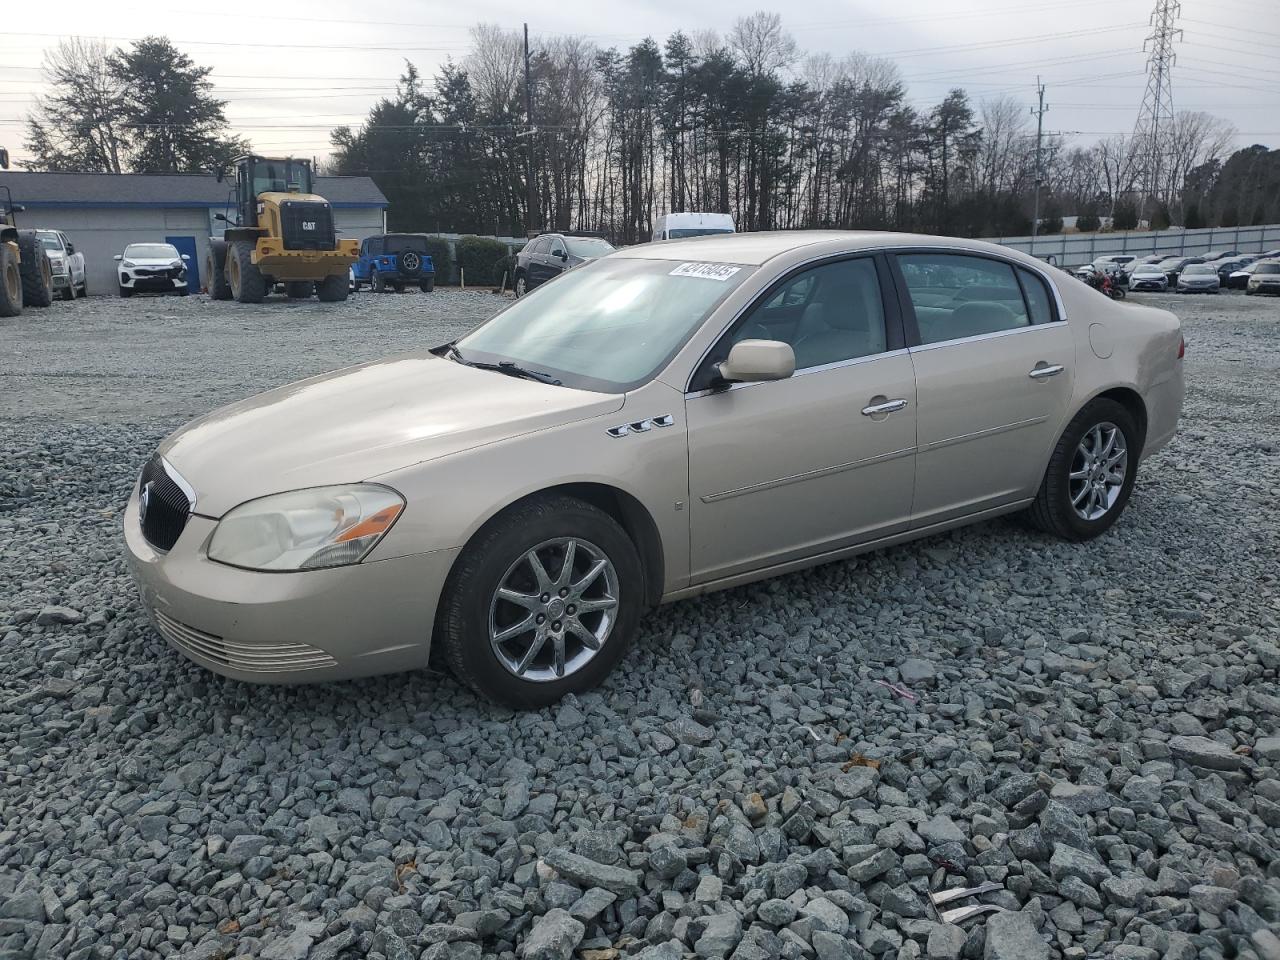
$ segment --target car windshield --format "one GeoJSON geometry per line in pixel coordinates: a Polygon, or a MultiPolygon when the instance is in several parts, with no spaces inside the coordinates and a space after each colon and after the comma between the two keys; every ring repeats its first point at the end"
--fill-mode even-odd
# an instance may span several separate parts
{"type": "Polygon", "coordinates": [[[565,237],[564,241],[570,254],[577,257],[584,258],[602,257],[610,253],[614,252],[615,248],[605,240],[596,238],[585,238],[565,237]]]}
{"type": "Polygon", "coordinates": [[[134,244],[128,246],[125,251],[125,256],[132,259],[176,259],[178,255],[176,248],[167,244],[134,244]]]}
{"type": "Polygon", "coordinates": [[[1192,264],[1187,266],[1183,272],[1188,275],[1211,275],[1216,274],[1216,270],[1209,264],[1192,264]]]}
{"type": "Polygon", "coordinates": [[[1144,265],[1137,268],[1134,272],[1134,276],[1163,276],[1163,272],[1155,265],[1144,265]]]}
{"type": "Polygon", "coordinates": [[[420,253],[427,252],[426,237],[386,235],[385,240],[385,252],[389,254],[411,250],[420,253]]]}
{"type": "Polygon", "coordinates": [[[1182,258],[1171,258],[1160,262],[1158,266],[1165,269],[1178,268],[1183,262],[1182,258]]]}
{"type": "Polygon", "coordinates": [[[44,248],[53,251],[61,251],[63,248],[60,238],[56,233],[45,231],[38,231],[37,236],[44,248]]]}
{"type": "Polygon", "coordinates": [[[734,230],[727,228],[675,228],[667,231],[667,237],[671,239],[686,238],[717,234],[732,234],[734,230]]]}
{"type": "Polygon", "coordinates": [[[1267,275],[1280,274],[1280,263],[1265,263],[1258,265],[1254,271],[1255,274],[1265,274],[1267,275]]]}
{"type": "Polygon", "coordinates": [[[721,263],[694,263],[647,259],[609,258],[569,271],[518,300],[482,326],[456,343],[465,361],[492,363],[507,361],[557,377],[570,386],[612,393],[624,392],[646,382],[666,364],[723,299],[751,273],[753,268],[721,263]]]}

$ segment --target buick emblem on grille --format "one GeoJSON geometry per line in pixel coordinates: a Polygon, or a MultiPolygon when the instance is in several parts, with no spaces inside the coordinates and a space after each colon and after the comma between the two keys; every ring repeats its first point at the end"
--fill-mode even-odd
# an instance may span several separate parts
{"type": "Polygon", "coordinates": [[[143,485],[139,498],[139,520],[144,521],[150,504],[150,500],[155,481],[149,481],[143,485]]]}

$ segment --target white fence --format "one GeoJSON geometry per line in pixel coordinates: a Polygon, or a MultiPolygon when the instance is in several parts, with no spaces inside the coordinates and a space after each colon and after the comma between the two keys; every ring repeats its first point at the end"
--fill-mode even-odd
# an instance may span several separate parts
{"type": "Polygon", "coordinates": [[[1138,256],[1157,254],[1194,256],[1212,250],[1228,249],[1248,253],[1258,253],[1280,248],[1280,224],[1181,230],[1050,235],[1034,237],[986,238],[993,241],[1034,255],[1043,259],[1053,256],[1059,265],[1070,266],[1091,261],[1106,254],[1127,254],[1138,256]]]}

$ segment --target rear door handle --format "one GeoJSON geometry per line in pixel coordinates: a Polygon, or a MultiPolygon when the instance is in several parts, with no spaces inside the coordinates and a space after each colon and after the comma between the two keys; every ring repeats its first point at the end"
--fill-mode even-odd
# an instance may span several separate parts
{"type": "Polygon", "coordinates": [[[1065,371],[1065,366],[1060,364],[1051,365],[1041,364],[1031,370],[1028,375],[1033,379],[1046,379],[1060,374],[1065,371]]]}
{"type": "Polygon", "coordinates": [[[909,404],[906,399],[898,398],[900,399],[887,400],[880,402],[875,402],[863,408],[860,412],[865,416],[873,416],[886,414],[904,409],[909,404]]]}

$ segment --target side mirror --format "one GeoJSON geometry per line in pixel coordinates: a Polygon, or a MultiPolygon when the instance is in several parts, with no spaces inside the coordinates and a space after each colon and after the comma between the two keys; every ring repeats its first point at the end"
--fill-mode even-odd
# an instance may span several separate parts
{"type": "Polygon", "coordinates": [[[563,261],[567,261],[568,257],[567,251],[563,249],[556,250],[553,254],[563,261]]]}
{"type": "Polygon", "coordinates": [[[75,251],[74,244],[67,242],[67,250],[68,254],[74,255],[75,251]]]}
{"type": "Polygon", "coordinates": [[[214,220],[224,222],[229,222],[227,217],[221,213],[216,213],[213,218],[214,220]]]}
{"type": "Polygon", "coordinates": [[[183,253],[185,254],[181,254],[181,259],[185,261],[190,261],[191,258],[190,255],[183,253]]]}
{"type": "Polygon", "coordinates": [[[13,204],[10,208],[10,213],[18,213],[25,212],[26,210],[25,206],[21,204],[13,204]]]}
{"type": "Polygon", "coordinates": [[[721,379],[727,382],[759,382],[785,379],[791,377],[795,370],[795,358],[793,348],[785,342],[771,340],[747,339],[734,344],[726,360],[717,365],[717,371],[721,379]]]}
{"type": "Polygon", "coordinates": [[[120,261],[123,259],[122,255],[116,254],[113,259],[116,261],[120,261]]]}

